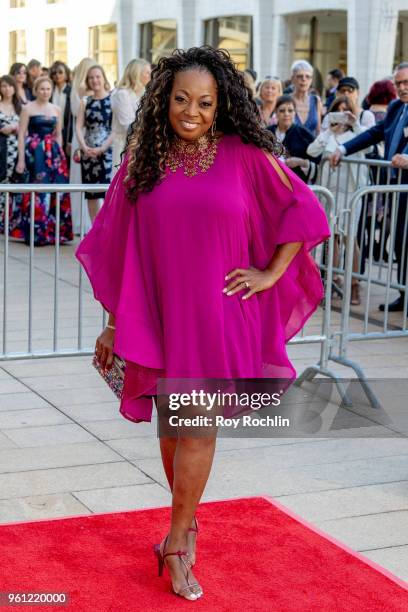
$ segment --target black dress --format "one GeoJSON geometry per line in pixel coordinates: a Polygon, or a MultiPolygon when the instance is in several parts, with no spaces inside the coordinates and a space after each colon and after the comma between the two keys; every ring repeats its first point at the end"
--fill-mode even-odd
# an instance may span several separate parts
{"type": "MultiPolygon", "coordinates": [[[[316,179],[317,173],[317,164],[321,161],[321,156],[317,157],[312,157],[306,153],[306,151],[310,143],[314,141],[314,137],[309,131],[309,130],[300,125],[293,124],[287,131],[283,140],[282,143],[289,153],[291,157],[297,157],[309,160],[310,162],[309,170],[306,174],[300,166],[292,169],[305,183],[309,182],[313,183],[316,179]]],[[[277,129],[277,125],[273,125],[266,128],[275,134],[277,129]]]]}
{"type": "MultiPolygon", "coordinates": [[[[101,146],[109,136],[111,132],[112,117],[111,102],[110,94],[102,99],[96,99],[92,97],[88,97],[85,110],[85,143],[92,148],[101,146]]],[[[95,158],[82,155],[81,163],[82,173],[82,182],[85,184],[109,184],[111,176],[112,166],[112,148],[110,147],[106,152],[95,158]]],[[[103,194],[86,192],[85,199],[97,199],[103,196],[103,194]]]]}

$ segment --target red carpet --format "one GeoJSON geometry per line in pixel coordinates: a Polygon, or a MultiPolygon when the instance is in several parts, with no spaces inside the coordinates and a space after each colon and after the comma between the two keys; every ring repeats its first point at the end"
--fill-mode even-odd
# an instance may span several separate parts
{"type": "Polygon", "coordinates": [[[196,574],[204,589],[204,597],[196,602],[185,601],[169,592],[169,577],[158,578],[151,546],[165,533],[170,513],[169,508],[163,508],[14,524],[0,525],[0,591],[41,592],[69,592],[70,598],[69,606],[25,606],[1,608],[7,610],[98,612],[168,611],[183,610],[288,612],[296,611],[337,612],[391,612],[408,610],[408,586],[384,571],[321,534],[271,500],[264,498],[246,498],[242,499],[201,504],[198,513],[200,525],[198,560],[196,574]]]}

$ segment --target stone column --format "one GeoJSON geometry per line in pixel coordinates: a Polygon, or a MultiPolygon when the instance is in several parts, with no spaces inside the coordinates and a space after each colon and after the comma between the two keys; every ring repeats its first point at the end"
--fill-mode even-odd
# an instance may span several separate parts
{"type": "Polygon", "coordinates": [[[181,0],[181,11],[182,17],[181,22],[178,23],[178,47],[185,49],[195,46],[200,46],[202,43],[200,39],[199,25],[197,22],[196,2],[192,2],[191,0],[181,0]]]}
{"type": "Polygon", "coordinates": [[[355,0],[349,4],[347,33],[348,39],[348,74],[355,77],[359,81],[362,97],[366,94],[373,82],[386,77],[392,73],[398,18],[398,12],[394,0],[355,0]]]}

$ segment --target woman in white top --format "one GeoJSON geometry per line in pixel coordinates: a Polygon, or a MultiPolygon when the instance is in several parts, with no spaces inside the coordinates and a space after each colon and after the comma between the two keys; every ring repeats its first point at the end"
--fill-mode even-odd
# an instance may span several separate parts
{"type": "MultiPolygon", "coordinates": [[[[91,92],[86,91],[85,81],[89,68],[96,65],[95,60],[90,58],[83,58],[79,64],[74,68],[70,98],[70,102],[72,122],[72,133],[71,154],[70,173],[69,182],[72,184],[82,184],[81,168],[81,164],[74,161],[74,154],[79,148],[79,144],[76,133],[76,121],[80,105],[81,99],[91,92]]],[[[71,202],[73,229],[74,233],[79,235],[81,226],[81,193],[71,193],[71,202]]],[[[82,206],[83,232],[85,233],[91,228],[91,221],[87,205],[82,206]]]]}
{"type": "Polygon", "coordinates": [[[128,64],[121,79],[111,97],[112,115],[112,130],[114,135],[113,148],[113,169],[112,174],[116,173],[117,167],[120,163],[121,154],[125,147],[128,130],[134,120],[137,107],[140,99],[144,92],[144,88],[150,79],[151,71],[151,66],[146,60],[140,59],[133,59],[128,64]]]}

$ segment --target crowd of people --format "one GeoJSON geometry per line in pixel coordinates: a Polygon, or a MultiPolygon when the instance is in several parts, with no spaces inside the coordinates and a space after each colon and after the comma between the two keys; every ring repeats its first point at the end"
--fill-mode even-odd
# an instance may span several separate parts
{"type": "MultiPolygon", "coordinates": [[[[0,77],[0,181],[4,183],[61,183],[108,184],[119,166],[126,139],[140,99],[151,76],[151,66],[146,60],[132,59],[126,67],[123,75],[112,90],[103,67],[90,58],[84,58],[72,72],[64,62],[58,60],[47,70],[37,60],[12,65],[8,74],[0,77]]],[[[258,81],[256,73],[248,68],[243,74],[246,85],[256,102],[261,126],[272,132],[287,150],[284,161],[305,183],[315,183],[321,158],[331,156],[331,168],[325,167],[324,186],[338,190],[337,213],[346,208],[350,194],[358,188],[368,184],[370,177],[367,167],[347,169],[337,165],[342,155],[352,153],[360,157],[386,159],[403,169],[403,183],[408,172],[408,64],[401,64],[394,75],[374,83],[362,100],[358,81],[335,67],[327,73],[326,90],[322,96],[314,83],[315,71],[309,62],[300,59],[292,64],[290,79],[284,81],[277,76],[268,76],[258,81]]],[[[59,235],[60,243],[69,242],[82,226],[84,233],[88,231],[101,205],[100,193],[85,192],[87,206],[81,207],[81,194],[62,194],[59,235]]],[[[38,246],[55,243],[56,194],[48,193],[35,194],[34,244],[38,246]]],[[[10,197],[9,216],[9,234],[12,239],[30,243],[30,194],[16,194],[10,197]]],[[[5,193],[0,193],[0,231],[4,231],[5,193]]],[[[352,303],[360,304],[359,281],[353,280],[352,303]]],[[[338,257],[340,237],[347,229],[338,227],[334,257],[338,257]]],[[[359,246],[355,244],[355,271],[359,271],[359,246]]],[[[404,272],[401,256],[397,254],[401,279],[404,272]]],[[[361,210],[356,210],[356,225],[361,221],[361,210]]],[[[400,309],[401,300],[396,300],[395,309],[400,309]]],[[[401,235],[396,243],[404,241],[401,235]]]]}
{"type": "MultiPolygon", "coordinates": [[[[138,102],[150,77],[151,68],[149,63],[141,59],[133,59],[126,67],[122,77],[113,91],[103,67],[90,58],[84,58],[72,72],[64,62],[58,60],[48,69],[43,69],[39,61],[31,60],[28,64],[16,63],[11,66],[9,74],[0,77],[0,182],[21,184],[25,183],[60,184],[74,183],[91,184],[108,184],[119,163],[129,127],[134,119],[138,102]]],[[[36,193],[34,211],[34,245],[39,246],[56,243],[56,193],[36,193]]],[[[9,235],[11,239],[30,244],[30,194],[15,194],[9,197],[9,235]]],[[[72,241],[75,234],[79,234],[81,226],[81,195],[65,193],[61,195],[59,238],[61,244],[72,241]]],[[[84,192],[88,207],[82,207],[82,225],[84,233],[88,230],[100,207],[100,193],[84,192]]],[[[6,195],[0,188],[0,231],[4,232],[6,195]]]]}

